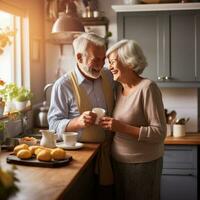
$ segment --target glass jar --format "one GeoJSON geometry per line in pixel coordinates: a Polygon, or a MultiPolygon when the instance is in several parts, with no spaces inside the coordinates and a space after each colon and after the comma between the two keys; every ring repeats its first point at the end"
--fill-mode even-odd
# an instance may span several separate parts
{"type": "Polygon", "coordinates": [[[0,98],[0,116],[3,116],[5,106],[5,102],[3,101],[1,97],[0,98]]]}

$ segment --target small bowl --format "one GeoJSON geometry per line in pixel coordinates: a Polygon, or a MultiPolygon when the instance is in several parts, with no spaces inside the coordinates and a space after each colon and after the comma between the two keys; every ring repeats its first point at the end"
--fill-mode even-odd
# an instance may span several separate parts
{"type": "Polygon", "coordinates": [[[26,144],[30,146],[32,145],[36,145],[38,142],[38,140],[36,138],[32,137],[22,137],[24,138],[19,138],[19,144],[26,144]]]}

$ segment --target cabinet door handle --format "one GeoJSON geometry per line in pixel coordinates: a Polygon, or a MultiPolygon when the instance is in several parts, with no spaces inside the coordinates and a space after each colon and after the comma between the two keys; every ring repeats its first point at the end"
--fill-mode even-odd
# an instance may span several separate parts
{"type": "Polygon", "coordinates": [[[164,77],[160,76],[159,75],[158,80],[164,80],[164,77]]]}
{"type": "Polygon", "coordinates": [[[169,80],[171,78],[167,76],[164,77],[165,80],[169,80]]]}
{"type": "Polygon", "coordinates": [[[163,81],[168,80],[170,80],[170,77],[168,76],[158,76],[158,80],[162,81],[161,80],[163,81]]]}

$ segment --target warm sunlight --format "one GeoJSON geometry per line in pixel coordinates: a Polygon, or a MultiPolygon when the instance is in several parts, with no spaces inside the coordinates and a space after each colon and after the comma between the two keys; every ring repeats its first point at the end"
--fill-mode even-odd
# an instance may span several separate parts
{"type": "MultiPolygon", "coordinates": [[[[4,48],[4,52],[1,56],[0,54],[0,79],[2,79],[6,82],[11,82],[12,80],[12,61],[13,53],[12,55],[13,50],[13,46],[11,45],[9,45],[4,48]]],[[[13,28],[13,15],[2,11],[0,11],[0,30],[3,30],[8,27],[11,29],[13,28]]]]}

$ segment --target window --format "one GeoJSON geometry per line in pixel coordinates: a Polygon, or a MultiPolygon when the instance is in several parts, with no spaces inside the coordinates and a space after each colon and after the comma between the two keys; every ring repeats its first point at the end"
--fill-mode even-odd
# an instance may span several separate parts
{"type": "Polygon", "coordinates": [[[27,80],[30,77],[28,71],[29,73],[29,52],[28,21],[27,19],[24,15],[22,11],[15,7],[13,7],[5,3],[0,3],[0,28],[3,30],[8,27],[12,31],[16,31],[14,37],[11,37],[11,45],[5,46],[3,54],[0,54],[0,79],[1,79],[8,83],[13,82],[14,82],[19,86],[23,86],[21,85],[27,86],[27,80]]]}
{"type": "MultiPolygon", "coordinates": [[[[1,65],[0,70],[0,79],[2,79],[6,82],[12,82],[13,80],[13,76],[12,71],[13,66],[12,62],[14,58],[13,57],[13,50],[14,45],[10,45],[5,48],[3,53],[0,57],[0,61],[1,65]]],[[[0,28],[3,30],[8,27],[12,30],[15,28],[13,26],[14,16],[8,13],[0,11],[0,28]]],[[[14,38],[11,39],[14,40],[14,38]]]]}

